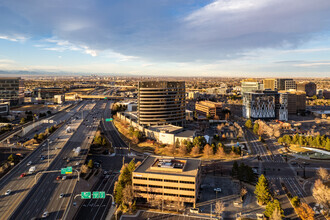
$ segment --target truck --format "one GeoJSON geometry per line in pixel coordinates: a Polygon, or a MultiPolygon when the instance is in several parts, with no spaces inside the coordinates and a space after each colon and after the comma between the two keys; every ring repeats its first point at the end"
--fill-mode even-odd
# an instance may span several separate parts
{"type": "Polygon", "coordinates": [[[36,167],[34,166],[33,166],[29,168],[29,172],[27,173],[32,174],[33,174],[34,170],[35,172],[36,167]]]}
{"type": "Polygon", "coordinates": [[[74,152],[75,156],[78,156],[80,154],[81,148],[82,147],[77,147],[74,152]]]}

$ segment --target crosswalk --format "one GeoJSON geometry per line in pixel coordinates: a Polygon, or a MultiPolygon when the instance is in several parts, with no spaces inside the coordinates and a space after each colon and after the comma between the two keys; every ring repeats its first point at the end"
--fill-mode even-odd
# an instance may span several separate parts
{"type": "Polygon", "coordinates": [[[295,177],[286,177],[272,176],[267,176],[266,178],[269,180],[295,180],[295,177]]]}

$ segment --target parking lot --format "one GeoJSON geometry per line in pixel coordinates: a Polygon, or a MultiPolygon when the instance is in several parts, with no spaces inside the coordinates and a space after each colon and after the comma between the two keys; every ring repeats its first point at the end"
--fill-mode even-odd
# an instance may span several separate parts
{"type": "Polygon", "coordinates": [[[121,218],[121,220],[133,220],[131,219],[138,220],[161,220],[159,219],[165,220],[163,219],[170,220],[193,220],[206,219],[210,219],[210,217],[201,217],[187,216],[174,214],[164,213],[150,212],[140,211],[138,215],[130,216],[123,215],[121,218]]]}

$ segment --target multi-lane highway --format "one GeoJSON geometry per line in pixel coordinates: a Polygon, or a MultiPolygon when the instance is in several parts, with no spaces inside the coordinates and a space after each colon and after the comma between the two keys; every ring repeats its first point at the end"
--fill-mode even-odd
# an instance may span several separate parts
{"type": "MultiPolygon", "coordinates": [[[[37,217],[41,217],[47,211],[50,219],[60,219],[64,217],[65,211],[68,205],[77,181],[77,174],[75,170],[79,170],[80,166],[85,159],[87,151],[90,145],[99,122],[98,114],[92,113],[98,109],[102,109],[101,103],[94,104],[92,103],[88,103],[85,108],[89,113],[83,120],[80,118],[76,121],[80,121],[80,125],[69,140],[65,144],[61,149],[58,155],[54,159],[47,171],[56,171],[51,173],[43,174],[24,200],[17,208],[10,218],[13,219],[23,219],[37,217]],[[68,166],[73,167],[74,171],[73,174],[67,175],[66,180],[56,180],[56,177],[60,175],[60,169],[68,166]],[[82,150],[79,155],[74,155],[73,149],[81,146],[82,150]],[[63,193],[63,197],[59,196],[63,193]]],[[[73,122],[71,122],[70,127],[71,127],[73,122]]]]}
{"type": "MultiPolygon", "coordinates": [[[[20,163],[16,166],[6,175],[0,180],[0,211],[1,219],[7,219],[13,211],[25,197],[34,184],[35,178],[35,173],[47,169],[48,165],[48,147],[48,143],[45,142],[41,145],[20,163]],[[28,174],[29,167],[35,166],[35,172],[32,174],[28,174]],[[11,193],[9,195],[5,195],[5,192],[11,189],[11,193]],[[25,172],[27,175],[23,177],[19,177],[25,172]],[[41,160],[41,155],[43,155],[45,159],[41,160]],[[32,164],[28,166],[29,160],[32,164]]],[[[49,162],[53,161],[55,157],[63,146],[65,138],[69,138],[70,134],[65,133],[65,126],[57,130],[49,137],[50,147],[50,153],[49,151],[50,158],[49,162]],[[59,136],[63,139],[58,139],[59,136]],[[53,146],[56,145],[57,149],[53,146]]],[[[65,114],[57,116],[54,120],[60,120],[64,121],[70,118],[75,112],[78,108],[84,107],[84,103],[81,104],[65,114]]],[[[73,127],[78,126],[77,123],[72,124],[73,127]]]]}

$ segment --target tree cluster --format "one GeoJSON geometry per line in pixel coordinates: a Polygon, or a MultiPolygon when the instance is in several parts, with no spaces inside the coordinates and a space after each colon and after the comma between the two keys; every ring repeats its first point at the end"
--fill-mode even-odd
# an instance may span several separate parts
{"type": "Polygon", "coordinates": [[[102,146],[106,146],[107,144],[107,140],[106,142],[105,136],[104,138],[101,134],[97,134],[94,138],[93,144],[94,143],[96,145],[102,146]]]}
{"type": "Polygon", "coordinates": [[[237,179],[241,181],[250,183],[254,183],[256,179],[256,176],[253,171],[251,167],[242,163],[239,164],[235,161],[232,168],[232,176],[237,179]]]}
{"type": "Polygon", "coordinates": [[[330,151],[330,138],[325,136],[326,135],[320,136],[322,135],[312,136],[307,136],[296,134],[294,135],[285,135],[282,137],[278,138],[278,143],[295,144],[302,146],[307,146],[324,149],[330,151]]]}
{"type": "Polygon", "coordinates": [[[112,111],[112,115],[114,115],[118,112],[124,111],[128,108],[124,105],[118,104],[114,104],[116,105],[113,105],[111,111],[112,111]]]}
{"type": "Polygon", "coordinates": [[[135,200],[134,192],[132,186],[132,173],[139,164],[140,163],[135,163],[134,158],[129,164],[125,164],[122,166],[118,180],[115,184],[114,193],[115,198],[115,202],[119,205],[121,210],[124,212],[129,212],[134,210],[135,208],[136,201],[135,200]]]}

